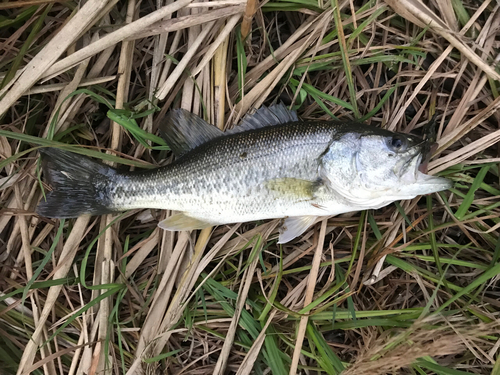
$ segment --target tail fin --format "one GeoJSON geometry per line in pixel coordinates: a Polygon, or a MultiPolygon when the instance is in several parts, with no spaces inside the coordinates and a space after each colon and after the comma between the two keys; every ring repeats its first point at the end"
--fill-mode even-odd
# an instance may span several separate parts
{"type": "Polygon", "coordinates": [[[40,202],[37,208],[37,213],[42,216],[53,218],[72,218],[85,214],[98,215],[113,212],[110,208],[110,197],[107,193],[111,179],[118,172],[114,169],[84,156],[55,148],[45,148],[40,150],[42,158],[42,166],[45,177],[54,190],[47,195],[47,200],[40,202]]]}

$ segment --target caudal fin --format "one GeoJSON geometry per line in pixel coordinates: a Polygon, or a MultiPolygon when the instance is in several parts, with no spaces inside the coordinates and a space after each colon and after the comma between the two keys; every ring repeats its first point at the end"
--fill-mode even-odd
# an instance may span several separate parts
{"type": "Polygon", "coordinates": [[[42,216],[53,218],[72,218],[85,214],[98,215],[113,212],[110,208],[110,199],[107,191],[111,178],[118,172],[114,169],[84,156],[55,148],[45,148],[40,150],[42,158],[42,166],[45,178],[54,190],[48,193],[46,201],[42,200],[37,208],[37,213],[42,216]]]}

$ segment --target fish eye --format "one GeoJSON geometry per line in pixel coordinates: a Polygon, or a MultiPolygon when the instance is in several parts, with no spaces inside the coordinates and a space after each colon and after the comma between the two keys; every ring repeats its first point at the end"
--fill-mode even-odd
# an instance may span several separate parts
{"type": "Polygon", "coordinates": [[[399,135],[395,135],[393,136],[388,138],[388,143],[387,141],[388,147],[389,149],[394,152],[405,152],[408,146],[408,141],[406,137],[399,135]]]}

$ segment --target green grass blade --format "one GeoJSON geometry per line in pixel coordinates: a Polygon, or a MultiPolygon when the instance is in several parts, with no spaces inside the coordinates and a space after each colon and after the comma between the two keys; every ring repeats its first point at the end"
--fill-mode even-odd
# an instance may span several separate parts
{"type": "Polygon", "coordinates": [[[112,109],[107,112],[108,118],[113,121],[117,123],[123,127],[132,134],[135,139],[141,143],[146,149],[151,149],[151,146],[146,142],[148,141],[156,143],[165,147],[160,149],[168,150],[170,149],[167,144],[162,138],[155,135],[147,132],[141,128],[139,126],[133,117],[131,112],[126,110],[120,110],[112,109]]]}
{"type": "Polygon", "coordinates": [[[38,18],[28,36],[19,50],[8,72],[5,76],[0,85],[0,89],[4,87],[14,78],[22,63],[29,48],[43,26],[46,18],[49,12],[52,8],[53,4],[49,3],[44,7],[43,12],[38,18]]]}
{"type": "Polygon", "coordinates": [[[28,282],[24,288],[24,290],[22,298],[23,304],[27,296],[28,291],[31,289],[36,280],[45,268],[45,267],[52,258],[52,254],[58,244],[64,229],[65,219],[61,219],[59,225],[56,235],[51,246],[49,250],[42,260],[42,261],[33,274],[33,276],[28,282]]]}
{"type": "Polygon", "coordinates": [[[436,313],[443,311],[447,307],[456,301],[461,297],[471,292],[475,289],[480,287],[489,280],[500,275],[500,263],[496,264],[479,276],[473,281],[464,287],[460,289],[457,293],[447,300],[437,309],[436,313]]]}
{"type": "Polygon", "coordinates": [[[309,322],[307,326],[307,330],[308,336],[314,343],[320,355],[320,359],[319,362],[322,368],[329,374],[335,375],[340,373],[345,370],[341,360],[333,351],[319,331],[309,322]]]}
{"type": "MultiPolygon", "coordinates": [[[[144,162],[140,162],[123,158],[113,155],[99,152],[91,149],[87,149],[77,145],[71,145],[60,142],[53,141],[28,135],[4,130],[0,130],[0,136],[3,136],[7,138],[14,139],[44,147],[54,147],[91,157],[120,164],[124,164],[141,168],[153,168],[153,166],[144,162]]],[[[4,167],[27,153],[28,151],[16,154],[0,163],[0,167],[4,167]]]]}
{"type": "Polygon", "coordinates": [[[480,170],[476,176],[471,186],[462,203],[456,212],[455,216],[458,220],[462,220],[468,211],[474,200],[476,191],[479,189],[486,175],[491,167],[491,165],[484,165],[480,170]]]}
{"type": "Polygon", "coordinates": [[[457,370],[445,367],[431,362],[423,359],[419,359],[418,361],[417,359],[417,364],[422,367],[426,368],[432,371],[437,374],[442,375],[474,375],[474,373],[457,370]]]}
{"type": "Polygon", "coordinates": [[[344,34],[342,20],[341,21],[340,10],[338,0],[332,0],[332,8],[334,8],[333,14],[336,27],[338,34],[339,47],[340,47],[345,74],[350,96],[350,102],[355,118],[361,118],[357,105],[356,91],[354,83],[351,66],[349,59],[348,47],[347,46],[344,34]]]}

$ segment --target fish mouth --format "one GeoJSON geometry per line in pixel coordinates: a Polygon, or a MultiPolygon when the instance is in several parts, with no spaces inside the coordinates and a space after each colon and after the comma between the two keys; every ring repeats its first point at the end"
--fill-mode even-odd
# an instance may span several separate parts
{"type": "Polygon", "coordinates": [[[413,147],[408,153],[407,157],[402,160],[395,168],[399,168],[399,175],[403,182],[409,183],[413,183],[419,180],[420,175],[428,176],[428,166],[431,158],[438,146],[437,143],[430,144],[424,141],[423,142],[413,147]]]}
{"type": "Polygon", "coordinates": [[[430,160],[432,156],[438,148],[438,144],[436,143],[432,143],[432,144],[424,146],[424,149],[423,149],[421,154],[420,155],[422,159],[419,164],[418,169],[421,173],[426,174],[428,173],[428,165],[430,160]]]}
{"type": "Polygon", "coordinates": [[[445,178],[434,176],[428,174],[428,165],[431,158],[438,146],[437,143],[424,143],[406,163],[403,174],[401,177],[401,181],[406,184],[405,190],[416,195],[422,195],[449,189],[453,185],[451,181],[445,178]]]}

